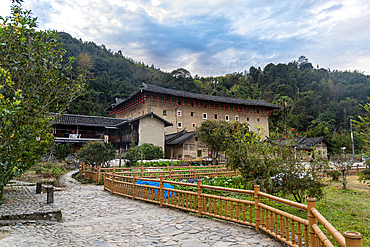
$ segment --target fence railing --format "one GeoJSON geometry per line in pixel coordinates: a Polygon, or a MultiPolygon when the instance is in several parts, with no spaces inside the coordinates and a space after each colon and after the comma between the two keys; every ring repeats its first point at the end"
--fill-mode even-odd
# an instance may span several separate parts
{"type": "Polygon", "coordinates": [[[340,246],[354,247],[358,247],[362,246],[360,233],[353,232],[345,232],[344,236],[326,221],[316,208],[315,198],[307,198],[307,205],[294,202],[261,192],[259,186],[255,185],[253,190],[244,190],[203,185],[199,179],[196,184],[168,181],[166,181],[162,175],[159,179],[139,178],[135,173],[133,176],[126,176],[113,172],[106,172],[104,175],[104,189],[108,190],[112,194],[117,194],[134,199],[145,201],[157,204],[162,207],[165,206],[196,213],[200,216],[204,215],[255,227],[257,231],[262,230],[290,246],[310,246],[314,247],[323,246],[334,246],[319,227],[324,227],[340,246]],[[307,220],[272,207],[261,202],[261,197],[307,211],[307,220]],[[251,200],[238,199],[230,197],[213,195],[206,193],[209,190],[214,191],[236,193],[250,195],[251,200]],[[193,191],[166,188],[165,184],[193,187],[193,191]],[[137,184],[137,180],[153,182],[156,182],[158,186],[154,186],[137,184]]]}
{"type": "Polygon", "coordinates": [[[123,168],[113,167],[109,168],[93,167],[87,165],[82,162],[79,169],[80,177],[96,182],[100,182],[105,172],[114,172],[121,175],[128,176],[135,176],[150,178],[158,178],[162,176],[166,179],[189,179],[209,177],[215,177],[236,175],[240,174],[236,171],[230,170],[223,165],[194,166],[177,166],[155,167],[143,167],[145,166],[137,167],[123,168]]]}

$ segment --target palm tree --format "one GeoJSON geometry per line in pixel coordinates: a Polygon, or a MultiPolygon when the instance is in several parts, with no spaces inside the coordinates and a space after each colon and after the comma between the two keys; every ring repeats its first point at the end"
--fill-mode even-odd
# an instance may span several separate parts
{"type": "Polygon", "coordinates": [[[293,99],[288,96],[281,96],[277,101],[273,102],[275,104],[280,106],[283,115],[284,121],[284,134],[286,137],[286,120],[288,115],[292,109],[293,105],[293,99]]]}

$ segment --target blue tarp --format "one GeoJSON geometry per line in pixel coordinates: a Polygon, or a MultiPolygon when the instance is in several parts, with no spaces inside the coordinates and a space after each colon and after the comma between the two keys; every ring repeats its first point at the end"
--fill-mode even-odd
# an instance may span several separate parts
{"type": "MultiPolygon", "coordinates": [[[[156,187],[160,187],[160,182],[156,182],[146,181],[139,180],[135,183],[141,185],[147,185],[156,187]]],[[[175,196],[175,192],[165,191],[166,197],[167,198],[172,197],[170,196],[175,196]]],[[[164,183],[163,186],[164,188],[173,189],[175,188],[171,185],[167,183],[164,183]]],[[[160,197],[160,191],[159,189],[155,189],[157,195],[158,194],[160,197]]]]}

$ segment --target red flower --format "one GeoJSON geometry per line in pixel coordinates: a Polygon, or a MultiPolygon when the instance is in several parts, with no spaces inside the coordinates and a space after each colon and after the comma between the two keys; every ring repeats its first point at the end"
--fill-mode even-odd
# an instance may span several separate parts
{"type": "Polygon", "coordinates": [[[292,129],[289,130],[292,131],[292,129]]]}
{"type": "Polygon", "coordinates": [[[296,132],[298,130],[293,130],[296,132]]]}

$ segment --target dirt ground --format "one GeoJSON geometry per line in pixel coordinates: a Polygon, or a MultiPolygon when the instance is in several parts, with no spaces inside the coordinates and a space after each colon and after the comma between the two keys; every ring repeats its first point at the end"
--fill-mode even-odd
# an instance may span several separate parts
{"type": "MultiPolygon", "coordinates": [[[[350,189],[358,191],[366,191],[370,192],[370,188],[369,184],[359,182],[358,179],[359,177],[356,175],[351,175],[347,177],[347,189],[350,189]]],[[[342,188],[342,180],[338,181],[340,182],[330,182],[331,186],[338,188],[342,188]]]]}
{"type": "Polygon", "coordinates": [[[62,162],[58,161],[52,161],[50,162],[41,162],[36,165],[28,170],[18,177],[14,178],[14,180],[32,183],[41,182],[44,184],[47,184],[57,186],[59,185],[58,180],[59,177],[69,171],[75,169],[75,164],[68,164],[62,160],[62,162]]]}

